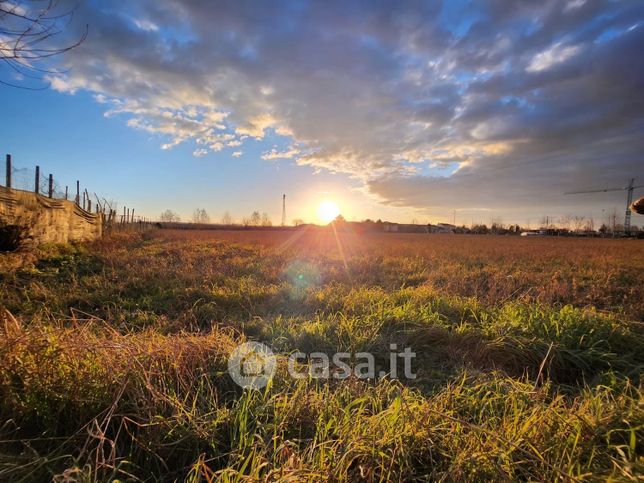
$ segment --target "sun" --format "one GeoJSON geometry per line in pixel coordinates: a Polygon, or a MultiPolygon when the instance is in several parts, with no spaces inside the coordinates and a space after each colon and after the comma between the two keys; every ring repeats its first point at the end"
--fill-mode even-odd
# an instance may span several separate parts
{"type": "Polygon", "coordinates": [[[340,210],[338,206],[334,201],[330,200],[325,200],[320,203],[318,210],[318,217],[322,222],[327,223],[332,221],[340,214],[340,210]]]}

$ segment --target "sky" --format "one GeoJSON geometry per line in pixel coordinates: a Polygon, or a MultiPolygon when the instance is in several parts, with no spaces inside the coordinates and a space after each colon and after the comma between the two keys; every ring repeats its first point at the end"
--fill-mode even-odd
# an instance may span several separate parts
{"type": "MultiPolygon", "coordinates": [[[[297,1],[115,0],[80,2],[65,32],[53,41],[63,44],[89,32],[82,45],[52,60],[38,91],[0,85],[0,149],[12,154],[16,167],[40,165],[43,172],[53,172],[59,184],[72,186],[78,178],[84,187],[152,219],[170,208],[189,221],[194,208],[205,208],[215,222],[227,210],[236,221],[256,210],[268,213],[275,224],[281,221],[282,194],[287,194],[287,218],[315,222],[318,204],[333,199],[347,220],[379,219],[402,222],[513,223],[536,226],[542,216],[580,215],[594,218],[599,225],[613,209],[624,215],[625,191],[565,196],[568,191],[624,187],[632,177],[644,185],[644,2],[576,0],[560,1],[297,1]]],[[[0,62],[0,81],[32,86],[33,80],[24,79],[0,62]]],[[[77,3],[63,0],[58,8],[65,11],[77,3]]],[[[633,224],[644,225],[644,216],[633,215],[633,224]]]]}

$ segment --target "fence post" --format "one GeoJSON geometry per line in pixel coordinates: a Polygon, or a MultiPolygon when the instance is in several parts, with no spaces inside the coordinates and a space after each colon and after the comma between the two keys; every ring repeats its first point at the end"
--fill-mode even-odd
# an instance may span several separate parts
{"type": "Polygon", "coordinates": [[[6,154],[6,186],[7,188],[11,188],[12,182],[12,171],[11,160],[11,156],[10,154],[6,154]]]}
{"type": "Polygon", "coordinates": [[[131,216],[131,222],[134,223],[134,209],[132,209],[131,216]]]}
{"type": "Polygon", "coordinates": [[[53,198],[53,176],[50,172],[49,177],[48,194],[49,198],[53,198]]]}
{"type": "Polygon", "coordinates": [[[65,189],[65,200],[69,199],[68,198],[68,187],[66,184],[65,189]]]}
{"type": "Polygon", "coordinates": [[[76,185],[77,190],[76,197],[75,201],[77,205],[80,205],[80,187],[79,180],[77,180],[76,185]]]}
{"type": "Polygon", "coordinates": [[[37,166],[35,168],[35,193],[37,194],[39,193],[40,173],[40,168],[41,167],[37,166]]]}
{"type": "Polygon", "coordinates": [[[88,197],[87,202],[87,211],[91,213],[91,201],[88,197]]]}
{"type": "Polygon", "coordinates": [[[126,219],[126,208],[124,205],[123,210],[122,223],[125,223],[126,219]]]}

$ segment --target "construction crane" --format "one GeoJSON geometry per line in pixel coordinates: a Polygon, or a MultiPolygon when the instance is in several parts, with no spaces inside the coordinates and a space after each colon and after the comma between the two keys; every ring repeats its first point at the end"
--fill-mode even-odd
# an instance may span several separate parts
{"type": "Polygon", "coordinates": [[[627,234],[630,233],[631,221],[631,205],[633,201],[633,190],[644,187],[644,185],[639,185],[635,186],[635,179],[631,178],[629,183],[627,186],[619,188],[612,188],[592,190],[579,191],[569,192],[563,193],[567,195],[579,194],[594,193],[618,191],[627,191],[627,200],[626,205],[624,225],[624,229],[627,234]]]}

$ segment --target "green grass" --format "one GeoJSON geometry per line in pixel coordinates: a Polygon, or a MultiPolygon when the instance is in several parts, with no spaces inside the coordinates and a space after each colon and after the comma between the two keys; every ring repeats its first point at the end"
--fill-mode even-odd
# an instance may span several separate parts
{"type": "Polygon", "coordinates": [[[259,241],[253,244],[235,234],[159,233],[155,236],[122,236],[83,246],[42,247],[34,264],[0,275],[3,318],[0,355],[0,479],[34,481],[56,478],[78,481],[141,480],[233,481],[262,480],[424,480],[456,481],[637,479],[644,471],[644,410],[640,375],[644,366],[642,245],[627,241],[583,240],[577,249],[566,240],[521,240],[498,237],[448,237],[432,236],[344,238],[347,269],[328,233],[311,234],[289,243],[289,233],[244,234],[259,241]],[[372,351],[379,367],[385,367],[390,343],[415,350],[415,380],[295,380],[286,373],[285,357],[292,352],[372,351]],[[278,372],[269,386],[261,390],[242,390],[228,377],[225,361],[236,345],[248,338],[265,342],[279,354],[278,372]]]}

